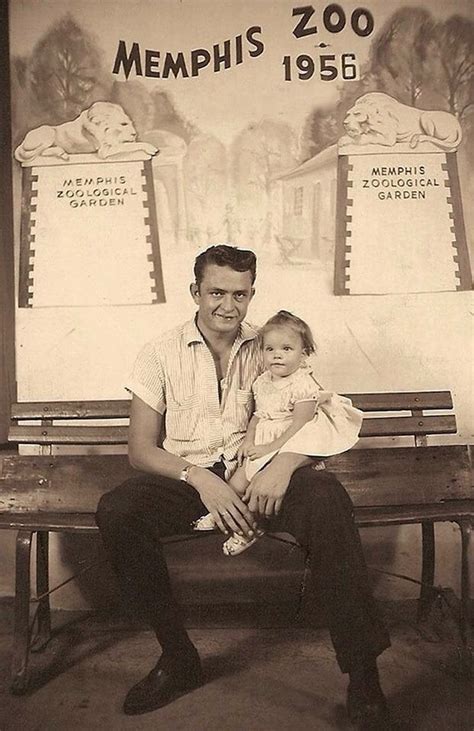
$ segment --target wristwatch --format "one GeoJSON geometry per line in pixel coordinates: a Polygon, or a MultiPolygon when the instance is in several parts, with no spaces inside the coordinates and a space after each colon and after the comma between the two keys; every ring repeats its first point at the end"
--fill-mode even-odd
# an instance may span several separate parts
{"type": "Polygon", "coordinates": [[[184,482],[187,483],[189,482],[189,473],[192,468],[195,465],[186,465],[188,466],[184,467],[180,474],[179,479],[184,482]]]}

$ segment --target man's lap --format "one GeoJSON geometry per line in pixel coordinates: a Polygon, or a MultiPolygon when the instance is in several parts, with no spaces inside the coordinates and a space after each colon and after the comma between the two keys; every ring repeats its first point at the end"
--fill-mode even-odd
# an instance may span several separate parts
{"type": "MultiPolygon", "coordinates": [[[[163,537],[174,534],[192,532],[192,523],[200,517],[208,512],[196,491],[190,485],[180,481],[160,476],[137,473],[136,477],[131,478],[103,496],[99,508],[100,513],[108,512],[125,517],[140,516],[140,520],[153,522],[163,537]]],[[[316,506],[328,500],[342,503],[350,509],[352,508],[349,497],[336,477],[327,470],[314,470],[311,465],[297,469],[292,477],[282,504],[280,515],[267,523],[269,530],[284,530],[295,535],[294,525],[307,521],[311,514],[318,511],[316,506]]]]}

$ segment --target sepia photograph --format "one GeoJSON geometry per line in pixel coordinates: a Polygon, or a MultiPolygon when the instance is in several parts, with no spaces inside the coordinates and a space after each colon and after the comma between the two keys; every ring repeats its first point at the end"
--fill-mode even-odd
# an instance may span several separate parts
{"type": "Polygon", "coordinates": [[[474,331],[473,327],[474,195],[474,6],[471,0],[378,0],[300,3],[282,0],[0,0],[0,731],[155,729],[187,731],[473,730],[473,553],[474,331]]]}

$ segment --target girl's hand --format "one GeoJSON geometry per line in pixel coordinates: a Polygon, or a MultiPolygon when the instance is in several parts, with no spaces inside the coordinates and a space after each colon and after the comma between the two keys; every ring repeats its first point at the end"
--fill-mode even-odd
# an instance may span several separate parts
{"type": "Polygon", "coordinates": [[[252,460],[258,459],[271,451],[268,447],[268,445],[252,445],[248,451],[248,457],[252,460]]]}
{"type": "Polygon", "coordinates": [[[251,440],[244,439],[243,443],[242,443],[237,452],[237,462],[240,467],[244,461],[249,455],[249,450],[255,446],[251,440]]]}

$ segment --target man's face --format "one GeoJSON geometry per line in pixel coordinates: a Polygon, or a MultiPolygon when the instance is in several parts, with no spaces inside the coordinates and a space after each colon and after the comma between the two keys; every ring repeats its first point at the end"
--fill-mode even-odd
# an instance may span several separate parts
{"type": "Polygon", "coordinates": [[[236,332],[240,324],[245,318],[249,304],[254,294],[250,271],[240,272],[234,270],[229,267],[210,264],[204,269],[204,275],[199,287],[195,283],[191,285],[191,294],[198,307],[198,324],[203,332],[207,331],[222,334],[236,332]]]}

